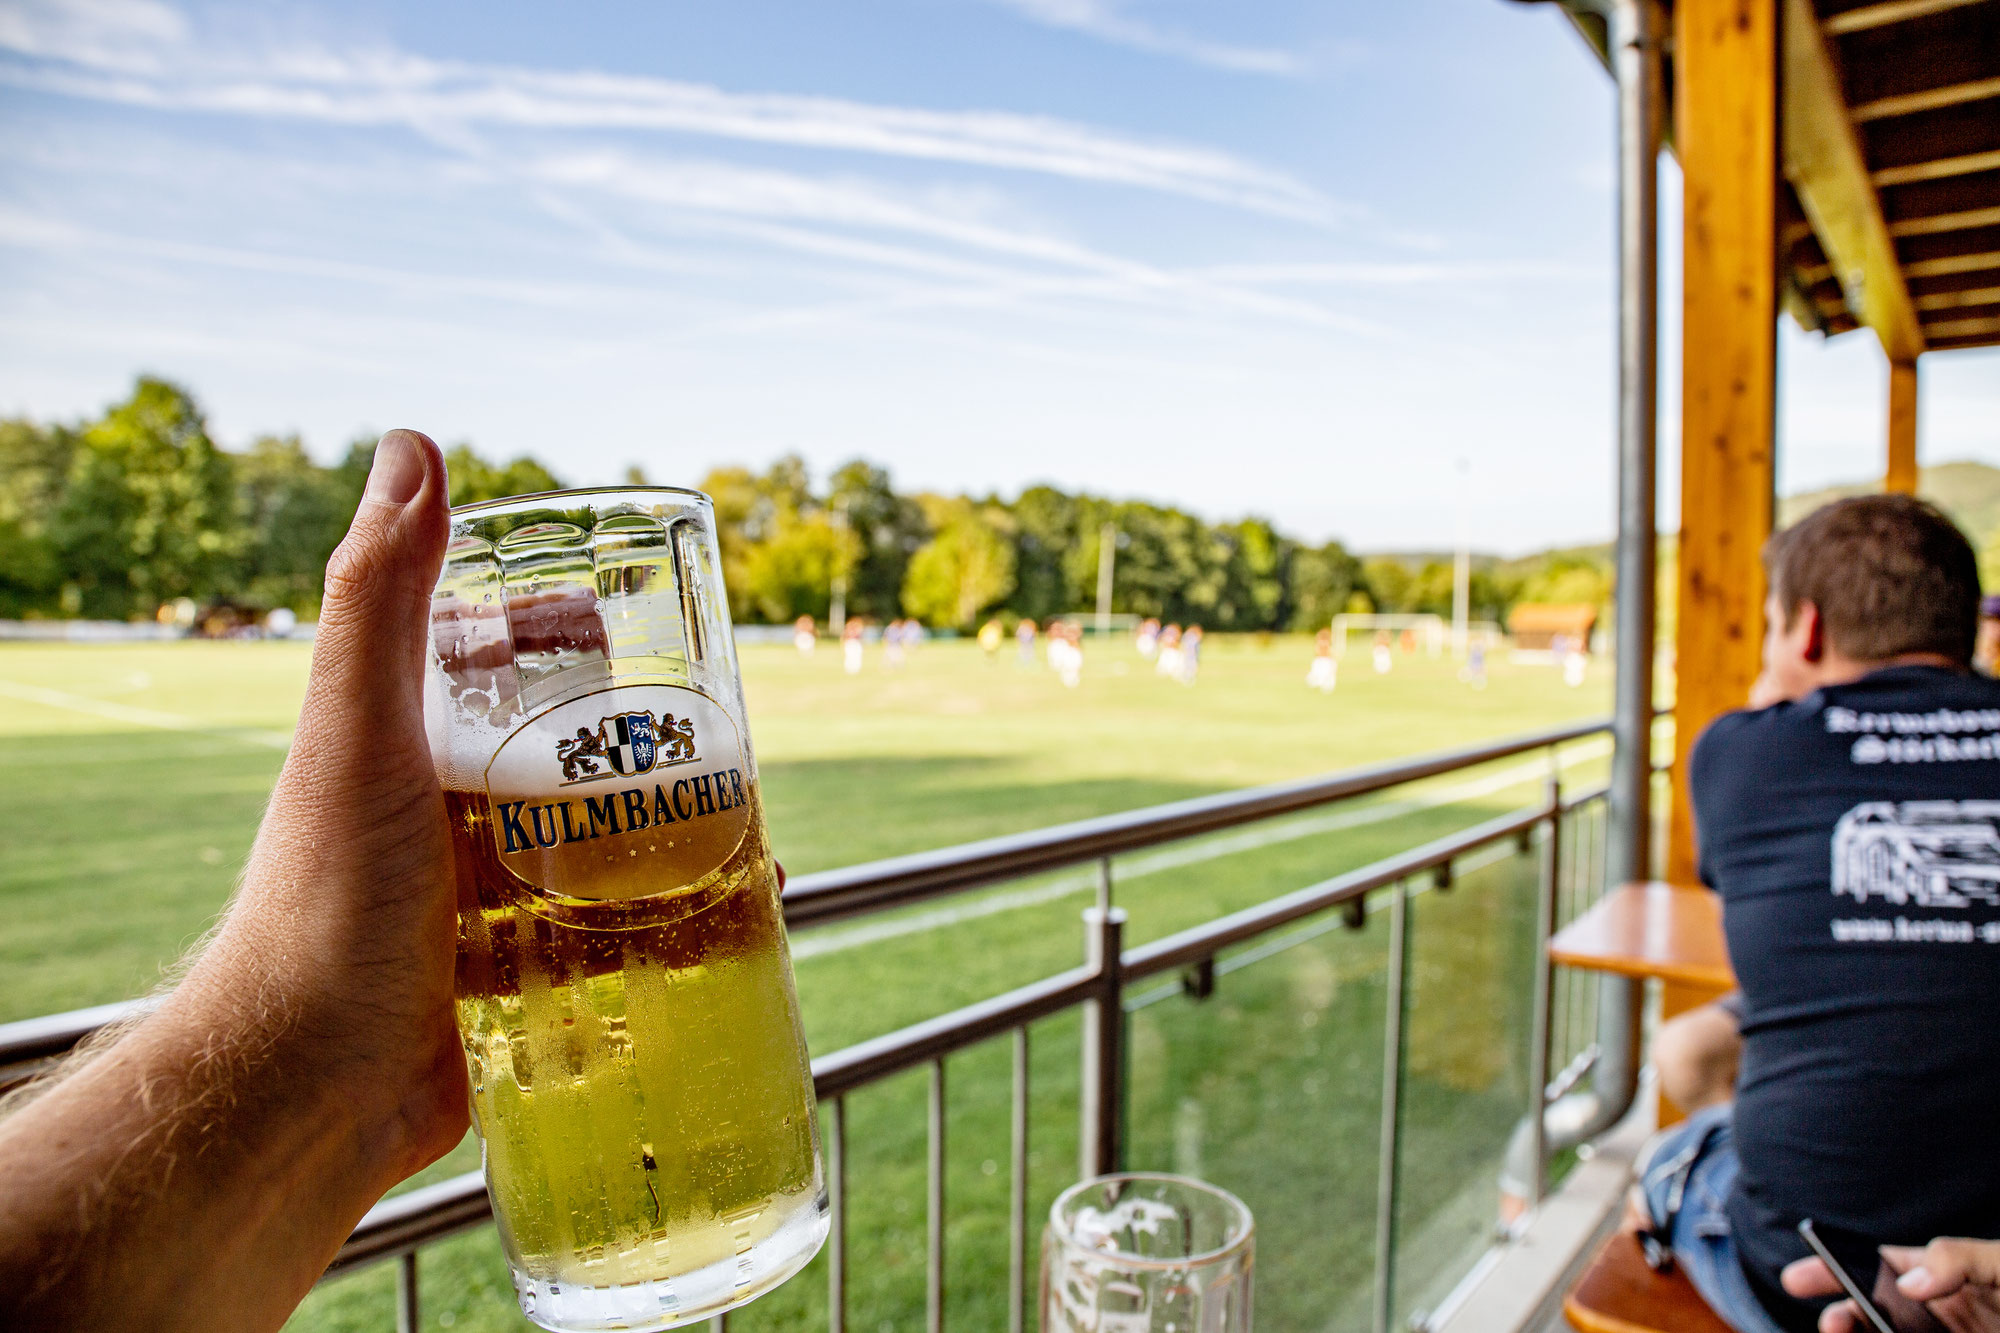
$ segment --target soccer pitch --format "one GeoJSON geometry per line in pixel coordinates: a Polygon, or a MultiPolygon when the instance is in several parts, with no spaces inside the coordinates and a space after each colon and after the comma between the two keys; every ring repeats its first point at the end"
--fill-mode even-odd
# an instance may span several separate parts
{"type": "MultiPolygon", "coordinates": [[[[969,642],[929,643],[892,671],[874,649],[862,674],[846,675],[831,644],[805,659],[788,646],[749,645],[742,652],[754,741],[777,855],[797,873],[1489,739],[1608,712],[1608,668],[1571,690],[1552,667],[1492,660],[1484,690],[1460,682],[1453,661],[1401,654],[1385,676],[1351,652],[1330,697],[1305,688],[1309,639],[1215,636],[1193,687],[1158,677],[1125,641],[1088,645],[1081,686],[1066,690],[1052,671],[1019,666],[1011,642],[991,661],[969,642]]],[[[278,767],[304,686],[309,650],[289,643],[0,646],[0,819],[10,853],[0,867],[0,1021],[145,993],[226,904],[278,767]]],[[[1259,1312],[1277,1328],[1344,1326],[1343,1294],[1365,1285],[1371,1259],[1385,929],[1324,935],[1228,976],[1203,1004],[1172,995],[1132,1016],[1130,1166],[1196,1171],[1243,1194],[1260,1217],[1259,1312]]],[[[1492,1222],[1478,1204],[1499,1139],[1521,1107],[1534,858],[1509,855],[1416,902],[1407,1126],[1408,1302],[1424,1297],[1423,1255],[1442,1265],[1492,1222]]],[[[810,1045],[821,1054],[1076,964],[1092,876],[1083,868],[793,936],[810,1045]]],[[[1294,819],[1121,858],[1115,869],[1130,945],[1152,939],[1536,800],[1544,764],[1526,757],[1294,819]]],[[[910,1074],[849,1099],[850,1322],[856,1330],[920,1328],[923,1302],[923,1080],[910,1074]]],[[[991,1329],[1004,1317],[1008,1046],[1002,1041],[954,1057],[949,1066],[948,1313],[954,1328],[991,1329]]],[[[425,1328],[522,1329],[490,1229],[424,1252],[425,1328]]],[[[1035,1028],[1031,1226],[1075,1171],[1075,1020],[1035,1028]]],[[[330,1283],[290,1325],[300,1330],[375,1329],[393,1325],[387,1268],[330,1283]]],[[[824,1263],[731,1320],[733,1329],[823,1328],[824,1263]]],[[[1565,776],[1595,782],[1606,746],[1577,746],[1565,776]]],[[[470,1142],[424,1176],[432,1180],[477,1165],[470,1142]]]]}

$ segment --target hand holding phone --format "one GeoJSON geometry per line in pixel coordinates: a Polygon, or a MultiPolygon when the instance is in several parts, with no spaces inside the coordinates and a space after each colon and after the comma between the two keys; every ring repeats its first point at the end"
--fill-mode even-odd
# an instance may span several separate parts
{"type": "Polygon", "coordinates": [[[1804,1219],[1797,1225],[1800,1235],[1833,1276],[1849,1299],[1858,1310],[1865,1327],[1872,1333],[1948,1333],[1945,1326],[1922,1304],[1903,1294],[1896,1284],[1897,1274],[1886,1263],[1878,1265],[1877,1276],[1872,1294],[1864,1294],[1858,1284],[1818,1235],[1811,1219],[1804,1219]]]}

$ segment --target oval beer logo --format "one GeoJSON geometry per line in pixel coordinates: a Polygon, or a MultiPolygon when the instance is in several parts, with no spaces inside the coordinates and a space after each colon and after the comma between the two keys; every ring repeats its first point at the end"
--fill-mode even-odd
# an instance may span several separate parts
{"type": "Polygon", "coordinates": [[[555,705],[525,723],[500,746],[486,772],[493,832],[502,863],[533,888],[562,898],[592,901],[628,901],[676,892],[698,882],[728,860],[749,830],[751,776],[747,771],[739,731],[726,710],[700,691],[672,685],[621,685],[555,705]]]}

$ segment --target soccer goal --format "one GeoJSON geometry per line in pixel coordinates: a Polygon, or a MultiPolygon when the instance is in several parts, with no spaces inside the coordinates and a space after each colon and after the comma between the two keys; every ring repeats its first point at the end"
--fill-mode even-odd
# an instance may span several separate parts
{"type": "Polygon", "coordinates": [[[1443,656],[1448,638],[1448,628],[1444,617],[1430,613],[1405,614],[1341,613],[1334,616],[1331,627],[1336,655],[1344,655],[1350,635],[1357,632],[1368,634],[1385,631],[1398,640],[1406,629],[1422,642],[1428,655],[1432,657],[1443,656]]]}

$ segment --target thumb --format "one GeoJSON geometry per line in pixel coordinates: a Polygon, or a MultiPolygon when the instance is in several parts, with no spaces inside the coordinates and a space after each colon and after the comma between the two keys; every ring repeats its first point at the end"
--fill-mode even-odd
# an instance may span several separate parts
{"type": "Polygon", "coordinates": [[[1905,1296],[1918,1300],[1932,1300],[1949,1294],[1966,1285],[1989,1287],[2000,1286],[2000,1243],[1951,1238],[1934,1239],[1924,1250],[1894,1250],[1884,1246],[1883,1254],[1892,1266],[1902,1270],[1896,1284],[1905,1296]]]}
{"type": "Polygon", "coordinates": [[[327,563],[323,606],[297,746],[323,762],[348,749],[359,748],[380,756],[380,747],[423,746],[422,691],[431,594],[441,565],[448,529],[446,472],[439,447],[422,433],[401,429],[388,432],[378,444],[363,497],[347,534],[327,563]]]}

